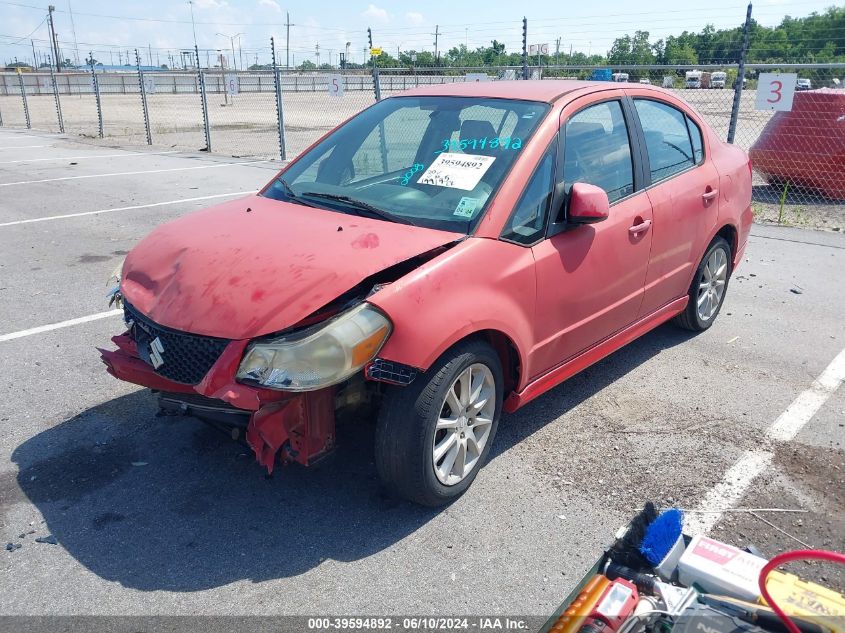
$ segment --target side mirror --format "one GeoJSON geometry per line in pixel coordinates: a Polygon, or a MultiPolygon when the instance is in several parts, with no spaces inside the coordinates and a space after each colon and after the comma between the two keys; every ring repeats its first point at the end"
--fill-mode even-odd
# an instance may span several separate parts
{"type": "Polygon", "coordinates": [[[569,197],[569,201],[567,219],[570,224],[585,224],[599,222],[609,218],[609,200],[605,191],[594,185],[579,182],[573,184],[569,197]]]}

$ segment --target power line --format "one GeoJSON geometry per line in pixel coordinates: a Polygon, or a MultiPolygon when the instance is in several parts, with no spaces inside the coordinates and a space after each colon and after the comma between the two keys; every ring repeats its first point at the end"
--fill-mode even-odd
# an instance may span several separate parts
{"type": "MultiPolygon", "coordinates": [[[[15,45],[24,40],[29,38],[44,24],[47,19],[48,15],[45,15],[41,22],[28,34],[19,38],[17,41],[8,43],[3,43],[3,45],[15,45]]],[[[5,37],[13,37],[11,36],[2,36],[5,37]]]]}
{"type": "MultiPolygon", "coordinates": [[[[714,11],[735,9],[735,5],[725,5],[723,6],[639,12],[628,12],[579,16],[575,19],[593,18],[602,19],[609,17],[646,17],[652,15],[662,15],[676,13],[682,13],[687,15],[693,12],[705,12],[708,18],[715,17],[714,11]]],[[[220,21],[207,22],[162,18],[154,18],[120,15],[104,14],[75,11],[74,15],[127,21],[181,24],[194,24],[220,26],[220,21]]],[[[573,16],[564,17],[557,16],[553,17],[533,17],[532,20],[540,23],[555,22],[573,23],[573,16]]],[[[226,26],[285,26],[285,23],[269,22],[262,22],[258,25],[254,22],[246,23],[227,22],[226,26]]],[[[43,11],[43,7],[5,0],[0,0],[0,4],[43,11]]],[[[305,25],[304,28],[311,28],[323,31],[334,31],[347,32],[351,30],[345,27],[309,26],[305,25]]],[[[395,34],[408,30],[414,30],[420,27],[395,27],[381,31],[385,35],[395,34]]],[[[496,20],[498,21],[478,22],[473,23],[477,26],[515,24],[510,20],[496,20]]],[[[804,0],[796,2],[790,2],[790,6],[801,5],[818,5],[817,0],[804,0]]],[[[464,24],[444,24],[439,26],[466,28],[464,24]]],[[[759,10],[755,14],[755,19],[764,13],[759,10]]],[[[56,8],[56,13],[67,13],[69,12],[56,8]]],[[[597,22],[596,25],[605,26],[607,22],[597,22]]],[[[775,9],[771,15],[782,15],[775,9]]],[[[648,19],[649,23],[660,20],[648,19]]]]}

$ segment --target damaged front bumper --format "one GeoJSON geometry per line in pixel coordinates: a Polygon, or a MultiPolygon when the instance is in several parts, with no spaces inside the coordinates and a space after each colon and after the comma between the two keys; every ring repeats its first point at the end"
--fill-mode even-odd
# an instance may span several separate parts
{"type": "Polygon", "coordinates": [[[130,332],[112,338],[117,350],[98,349],[109,373],[119,379],[166,393],[168,402],[182,402],[181,411],[203,418],[203,409],[215,411],[209,418],[220,420],[229,411],[234,425],[239,426],[247,419],[246,438],[258,461],[271,474],[279,454],[283,463],[294,462],[307,466],[326,456],[335,446],[334,387],[297,394],[254,387],[236,382],[234,378],[248,341],[244,340],[231,341],[199,383],[195,385],[180,383],[161,376],[139,354],[137,346],[130,332]],[[201,403],[190,397],[197,394],[205,397],[201,403]]]}

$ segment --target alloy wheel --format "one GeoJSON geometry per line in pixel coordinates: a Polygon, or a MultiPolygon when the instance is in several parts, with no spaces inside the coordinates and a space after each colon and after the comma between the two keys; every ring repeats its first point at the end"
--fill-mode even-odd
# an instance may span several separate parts
{"type": "Polygon", "coordinates": [[[698,315],[702,322],[706,322],[713,318],[721,303],[726,288],[728,264],[727,255],[723,248],[715,248],[710,255],[699,279],[697,302],[698,315]]]}
{"type": "Polygon", "coordinates": [[[496,387],[492,372],[485,364],[475,363],[463,370],[450,385],[440,409],[433,441],[432,460],[437,479],[444,485],[450,486],[460,483],[477,465],[490,436],[496,407],[496,387]]]}

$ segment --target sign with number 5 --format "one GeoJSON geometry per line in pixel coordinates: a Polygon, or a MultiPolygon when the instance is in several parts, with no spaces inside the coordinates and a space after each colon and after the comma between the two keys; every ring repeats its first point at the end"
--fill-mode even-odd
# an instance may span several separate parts
{"type": "Polygon", "coordinates": [[[769,111],[791,111],[797,79],[797,73],[760,73],[758,80],[757,93],[755,103],[755,109],[769,111]]]}
{"type": "Polygon", "coordinates": [[[344,93],[344,79],[342,75],[336,74],[328,75],[328,92],[330,96],[342,97],[344,93]]]}

